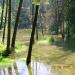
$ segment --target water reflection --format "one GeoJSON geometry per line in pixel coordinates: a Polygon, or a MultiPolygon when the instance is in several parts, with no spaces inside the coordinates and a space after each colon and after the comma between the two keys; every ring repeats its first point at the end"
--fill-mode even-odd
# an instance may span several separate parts
{"type": "Polygon", "coordinates": [[[31,66],[33,71],[32,70],[33,75],[51,75],[51,68],[49,66],[42,63],[36,62],[32,62],[31,66]]]}
{"type": "Polygon", "coordinates": [[[27,66],[29,75],[32,75],[31,65],[29,65],[27,66]]]}
{"type": "Polygon", "coordinates": [[[51,68],[49,66],[39,62],[32,62],[30,66],[29,64],[28,68],[26,64],[24,63],[26,62],[22,62],[18,61],[12,65],[10,65],[12,66],[7,68],[1,69],[0,70],[0,75],[51,75],[51,68]]]}

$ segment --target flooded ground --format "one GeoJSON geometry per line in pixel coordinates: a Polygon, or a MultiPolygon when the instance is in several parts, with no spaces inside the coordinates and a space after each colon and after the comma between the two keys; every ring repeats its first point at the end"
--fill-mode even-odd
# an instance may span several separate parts
{"type": "Polygon", "coordinates": [[[51,75],[51,67],[45,64],[38,62],[32,62],[30,66],[26,67],[28,66],[24,63],[26,62],[17,61],[17,62],[11,65],[11,67],[7,68],[0,69],[0,75],[51,75]]]}
{"type": "MultiPolygon", "coordinates": [[[[37,41],[33,47],[32,57],[33,58],[31,59],[36,61],[31,63],[31,64],[32,65],[27,67],[25,63],[24,61],[23,63],[23,61],[19,59],[24,58],[27,56],[27,55],[30,36],[30,31],[28,34],[29,29],[26,33],[26,30],[24,30],[20,31],[22,30],[18,31],[18,33],[16,43],[16,54],[13,54],[9,57],[13,59],[15,58],[15,60],[13,60],[18,62],[15,63],[10,66],[12,67],[6,68],[1,68],[1,65],[0,68],[0,75],[75,75],[75,52],[73,52],[73,50],[65,48],[62,43],[58,43],[61,45],[50,45],[48,42],[48,40],[44,40],[48,37],[50,37],[50,34],[49,36],[45,36],[43,39],[41,36],[42,40],[39,39],[39,41],[37,41]],[[16,59],[20,60],[20,61],[17,61],[18,60],[16,59]],[[39,62],[40,61],[42,62],[39,62]],[[50,65],[47,65],[48,64],[50,65]]],[[[5,60],[1,60],[1,64],[0,65],[4,63],[4,65],[2,67],[5,65],[6,67],[7,63],[12,62],[10,61],[8,62],[9,59],[7,60],[3,58],[5,60]]],[[[56,38],[58,39],[57,36],[56,38]]]]}

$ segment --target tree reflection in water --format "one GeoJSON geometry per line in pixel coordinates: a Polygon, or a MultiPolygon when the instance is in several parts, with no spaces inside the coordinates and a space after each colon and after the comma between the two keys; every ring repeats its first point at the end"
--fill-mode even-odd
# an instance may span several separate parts
{"type": "Polygon", "coordinates": [[[51,75],[51,68],[49,66],[39,62],[31,62],[31,65],[28,65],[28,66],[24,63],[26,62],[20,61],[22,62],[18,61],[12,65],[10,65],[12,66],[7,68],[1,69],[0,70],[0,75],[51,75]]]}

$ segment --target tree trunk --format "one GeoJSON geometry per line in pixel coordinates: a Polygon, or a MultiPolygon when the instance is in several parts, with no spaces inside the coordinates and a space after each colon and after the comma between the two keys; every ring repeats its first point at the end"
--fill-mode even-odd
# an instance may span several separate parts
{"type": "MultiPolygon", "coordinates": [[[[33,3],[32,6],[32,24],[33,26],[34,17],[35,11],[35,7],[33,3]]],[[[35,39],[34,37],[33,44],[35,43],[35,39]]]]}
{"type": "Polygon", "coordinates": [[[0,29],[2,29],[3,19],[4,7],[5,0],[3,0],[2,7],[1,19],[0,29]]]}
{"type": "Polygon", "coordinates": [[[7,46],[6,51],[6,55],[7,57],[10,53],[10,46],[11,34],[11,0],[8,0],[8,28],[7,33],[8,31],[7,36],[7,46]]]}
{"type": "Polygon", "coordinates": [[[70,27],[68,22],[67,27],[67,34],[66,38],[69,42],[70,38],[70,27]]]}
{"type": "Polygon", "coordinates": [[[34,4],[32,4],[32,24],[34,20],[34,18],[35,10],[34,12],[35,8],[34,4]]]}
{"type": "Polygon", "coordinates": [[[44,29],[43,31],[44,27],[43,29],[43,24],[41,22],[41,31],[44,38],[44,29]]]}
{"type": "Polygon", "coordinates": [[[56,35],[58,35],[58,4],[57,0],[55,0],[55,7],[56,5],[55,12],[55,18],[56,30],[56,35]]]}
{"type": "Polygon", "coordinates": [[[5,19],[4,27],[3,32],[3,34],[2,41],[4,45],[5,37],[5,32],[7,20],[7,16],[8,6],[8,1],[6,1],[6,8],[5,19]]]}
{"type": "Polygon", "coordinates": [[[62,26],[61,30],[62,28],[62,41],[64,42],[65,35],[64,28],[64,13],[63,15],[64,11],[63,12],[64,8],[64,1],[62,1],[62,11],[61,15],[62,19],[61,22],[62,26]]]}
{"type": "Polygon", "coordinates": [[[36,25],[36,39],[38,42],[38,27],[36,25]]]}
{"type": "Polygon", "coordinates": [[[18,26],[19,18],[21,10],[23,0],[20,0],[18,9],[16,19],[15,23],[14,30],[12,38],[11,49],[13,52],[15,49],[15,43],[17,30],[18,26]]]}
{"type": "Polygon", "coordinates": [[[37,4],[36,7],[35,15],[33,23],[31,36],[30,41],[28,52],[28,55],[26,60],[26,64],[29,65],[31,61],[31,56],[33,43],[35,31],[36,26],[37,22],[38,12],[39,6],[37,4]]]}
{"type": "Polygon", "coordinates": [[[64,20],[62,23],[62,40],[64,41],[65,36],[64,29],[64,20]]]}

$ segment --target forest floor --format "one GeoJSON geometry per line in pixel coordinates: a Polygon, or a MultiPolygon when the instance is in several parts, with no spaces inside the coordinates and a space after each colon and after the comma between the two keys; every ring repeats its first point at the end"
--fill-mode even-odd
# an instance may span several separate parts
{"type": "MultiPolygon", "coordinates": [[[[56,40],[52,43],[50,42],[51,36],[52,35],[47,35],[43,37],[41,33],[40,35],[39,33],[39,40],[34,42],[36,43],[33,45],[32,58],[32,60],[36,60],[47,64],[53,67],[53,71],[56,73],[53,75],[75,75],[75,70],[74,72],[75,68],[75,59],[74,61],[75,57],[75,51],[74,53],[75,48],[71,48],[70,45],[66,45],[66,44],[62,42],[60,37],[58,38],[55,36],[53,36],[57,38],[58,39],[54,39],[56,40]],[[41,35],[42,37],[40,37],[41,35]],[[56,74],[57,73],[59,74],[56,74]]],[[[31,31],[29,30],[19,30],[17,34],[16,45],[16,53],[14,53],[14,57],[12,53],[9,58],[5,58],[5,59],[0,58],[0,65],[2,64],[3,66],[4,61],[6,64],[6,62],[8,63],[13,61],[20,60],[26,60],[27,52],[28,52],[28,48],[30,36],[31,31]],[[10,61],[8,62],[7,61],[9,60],[10,58],[10,61]]]]}

